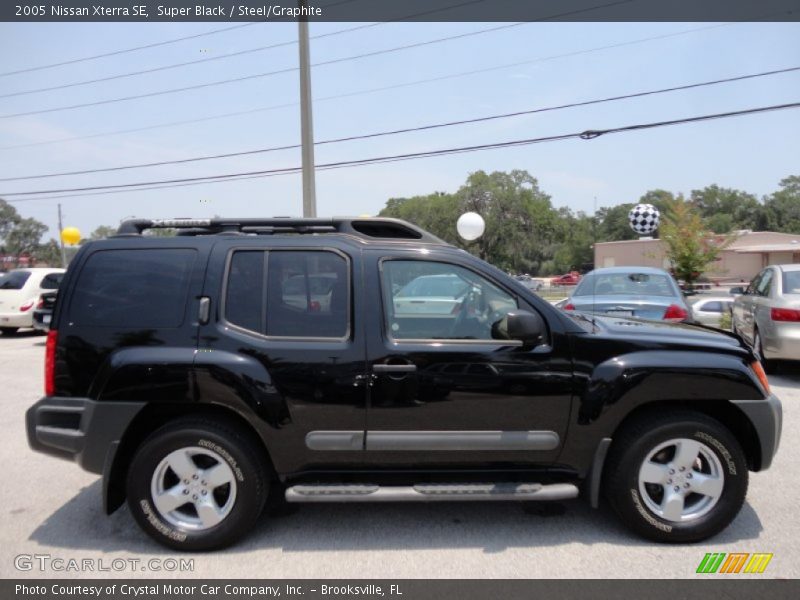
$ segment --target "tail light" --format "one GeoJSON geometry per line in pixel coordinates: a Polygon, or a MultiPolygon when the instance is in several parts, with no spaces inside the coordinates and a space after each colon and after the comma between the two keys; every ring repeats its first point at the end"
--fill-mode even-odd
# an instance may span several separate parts
{"type": "Polygon", "coordinates": [[[51,330],[47,333],[45,360],[45,396],[51,396],[55,394],[55,358],[57,342],[57,331],[51,330]]]}
{"type": "Polygon", "coordinates": [[[19,312],[26,312],[31,309],[34,305],[35,302],[36,301],[32,300],[20,306],[19,310],[21,311],[19,312]]]}
{"type": "Polygon", "coordinates": [[[770,392],[770,388],[767,376],[760,362],[756,361],[751,364],[751,367],[754,372],[767,393],[768,395],[770,392]]]}
{"type": "Polygon", "coordinates": [[[666,310],[662,318],[665,320],[673,321],[677,322],[685,320],[688,316],[688,312],[682,307],[676,304],[671,304],[666,310]]]}
{"type": "Polygon", "coordinates": [[[570,303],[568,303],[562,308],[565,310],[571,311],[575,310],[575,308],[574,304],[570,303]]]}
{"type": "Polygon", "coordinates": [[[770,314],[772,321],[791,322],[800,322],[800,310],[784,308],[772,308],[770,314]]]}
{"type": "Polygon", "coordinates": [[[321,306],[320,302],[315,300],[311,300],[308,304],[308,310],[311,312],[320,312],[321,310],[321,306]]]}
{"type": "Polygon", "coordinates": [[[36,306],[37,309],[40,309],[44,307],[44,298],[40,297],[36,306]]]}

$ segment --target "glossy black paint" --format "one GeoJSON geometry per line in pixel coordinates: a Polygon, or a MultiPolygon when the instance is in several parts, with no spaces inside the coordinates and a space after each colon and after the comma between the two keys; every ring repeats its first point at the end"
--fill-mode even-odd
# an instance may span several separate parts
{"type": "Polygon", "coordinates": [[[760,400],[766,397],[749,366],[754,358],[737,338],[693,327],[597,317],[595,326],[561,312],[497,269],[460,250],[446,245],[416,241],[366,240],[342,233],[316,236],[286,235],[217,235],[155,240],[134,236],[89,243],[80,250],[64,279],[52,323],[57,332],[56,396],[93,399],[102,403],[129,402],[182,406],[186,414],[207,405],[232,411],[252,426],[265,445],[275,469],[283,479],[399,481],[518,478],[563,480],[586,476],[600,441],[613,435],[620,423],[637,408],[657,402],[760,400]],[[229,254],[236,249],[326,249],[346,256],[350,267],[350,334],[342,340],[274,339],[227,324],[221,304],[229,254]],[[531,347],[509,340],[412,342],[392,340],[384,322],[380,262],[394,258],[446,262],[468,268],[515,297],[519,309],[539,315],[546,326],[544,343],[531,347]],[[128,248],[192,248],[197,251],[184,320],[179,327],[164,329],[80,328],[70,321],[70,300],[83,265],[94,251],[128,248]],[[555,449],[536,451],[372,451],[365,449],[320,452],[308,448],[304,438],[311,431],[364,431],[368,445],[370,431],[552,431],[561,442],[555,449]],[[413,365],[407,372],[374,372],[375,365],[413,365]],[[211,300],[207,325],[198,321],[201,298],[211,300]]]}

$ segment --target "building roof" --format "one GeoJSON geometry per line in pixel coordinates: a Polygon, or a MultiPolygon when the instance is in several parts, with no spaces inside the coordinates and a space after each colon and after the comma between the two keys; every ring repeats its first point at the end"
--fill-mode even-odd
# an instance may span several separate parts
{"type": "Polygon", "coordinates": [[[779,244],[767,244],[736,247],[731,247],[730,249],[738,253],[762,253],[785,252],[800,252],[800,239],[789,243],[779,244]]]}

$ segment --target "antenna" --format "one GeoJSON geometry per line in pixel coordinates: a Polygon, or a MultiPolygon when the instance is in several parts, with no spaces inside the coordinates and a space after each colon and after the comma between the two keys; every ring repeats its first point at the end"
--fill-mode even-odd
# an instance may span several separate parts
{"type": "MultiPolygon", "coordinates": [[[[597,239],[597,198],[596,194],[593,198],[593,203],[592,236],[593,240],[592,245],[592,259],[593,267],[592,272],[596,271],[597,267],[596,261],[597,253],[596,249],[597,239]]],[[[592,284],[592,305],[591,316],[593,328],[596,327],[595,317],[596,311],[596,294],[597,276],[594,272],[592,284]]]]}

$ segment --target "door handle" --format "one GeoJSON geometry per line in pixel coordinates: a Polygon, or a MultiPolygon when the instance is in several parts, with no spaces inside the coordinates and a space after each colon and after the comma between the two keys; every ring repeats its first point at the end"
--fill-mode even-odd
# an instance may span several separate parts
{"type": "Polygon", "coordinates": [[[406,373],[415,372],[418,367],[414,364],[377,364],[373,366],[373,373],[406,373]]]}
{"type": "Polygon", "coordinates": [[[208,324],[210,316],[210,298],[205,296],[200,298],[198,313],[198,320],[200,325],[204,325],[208,324]]]}

